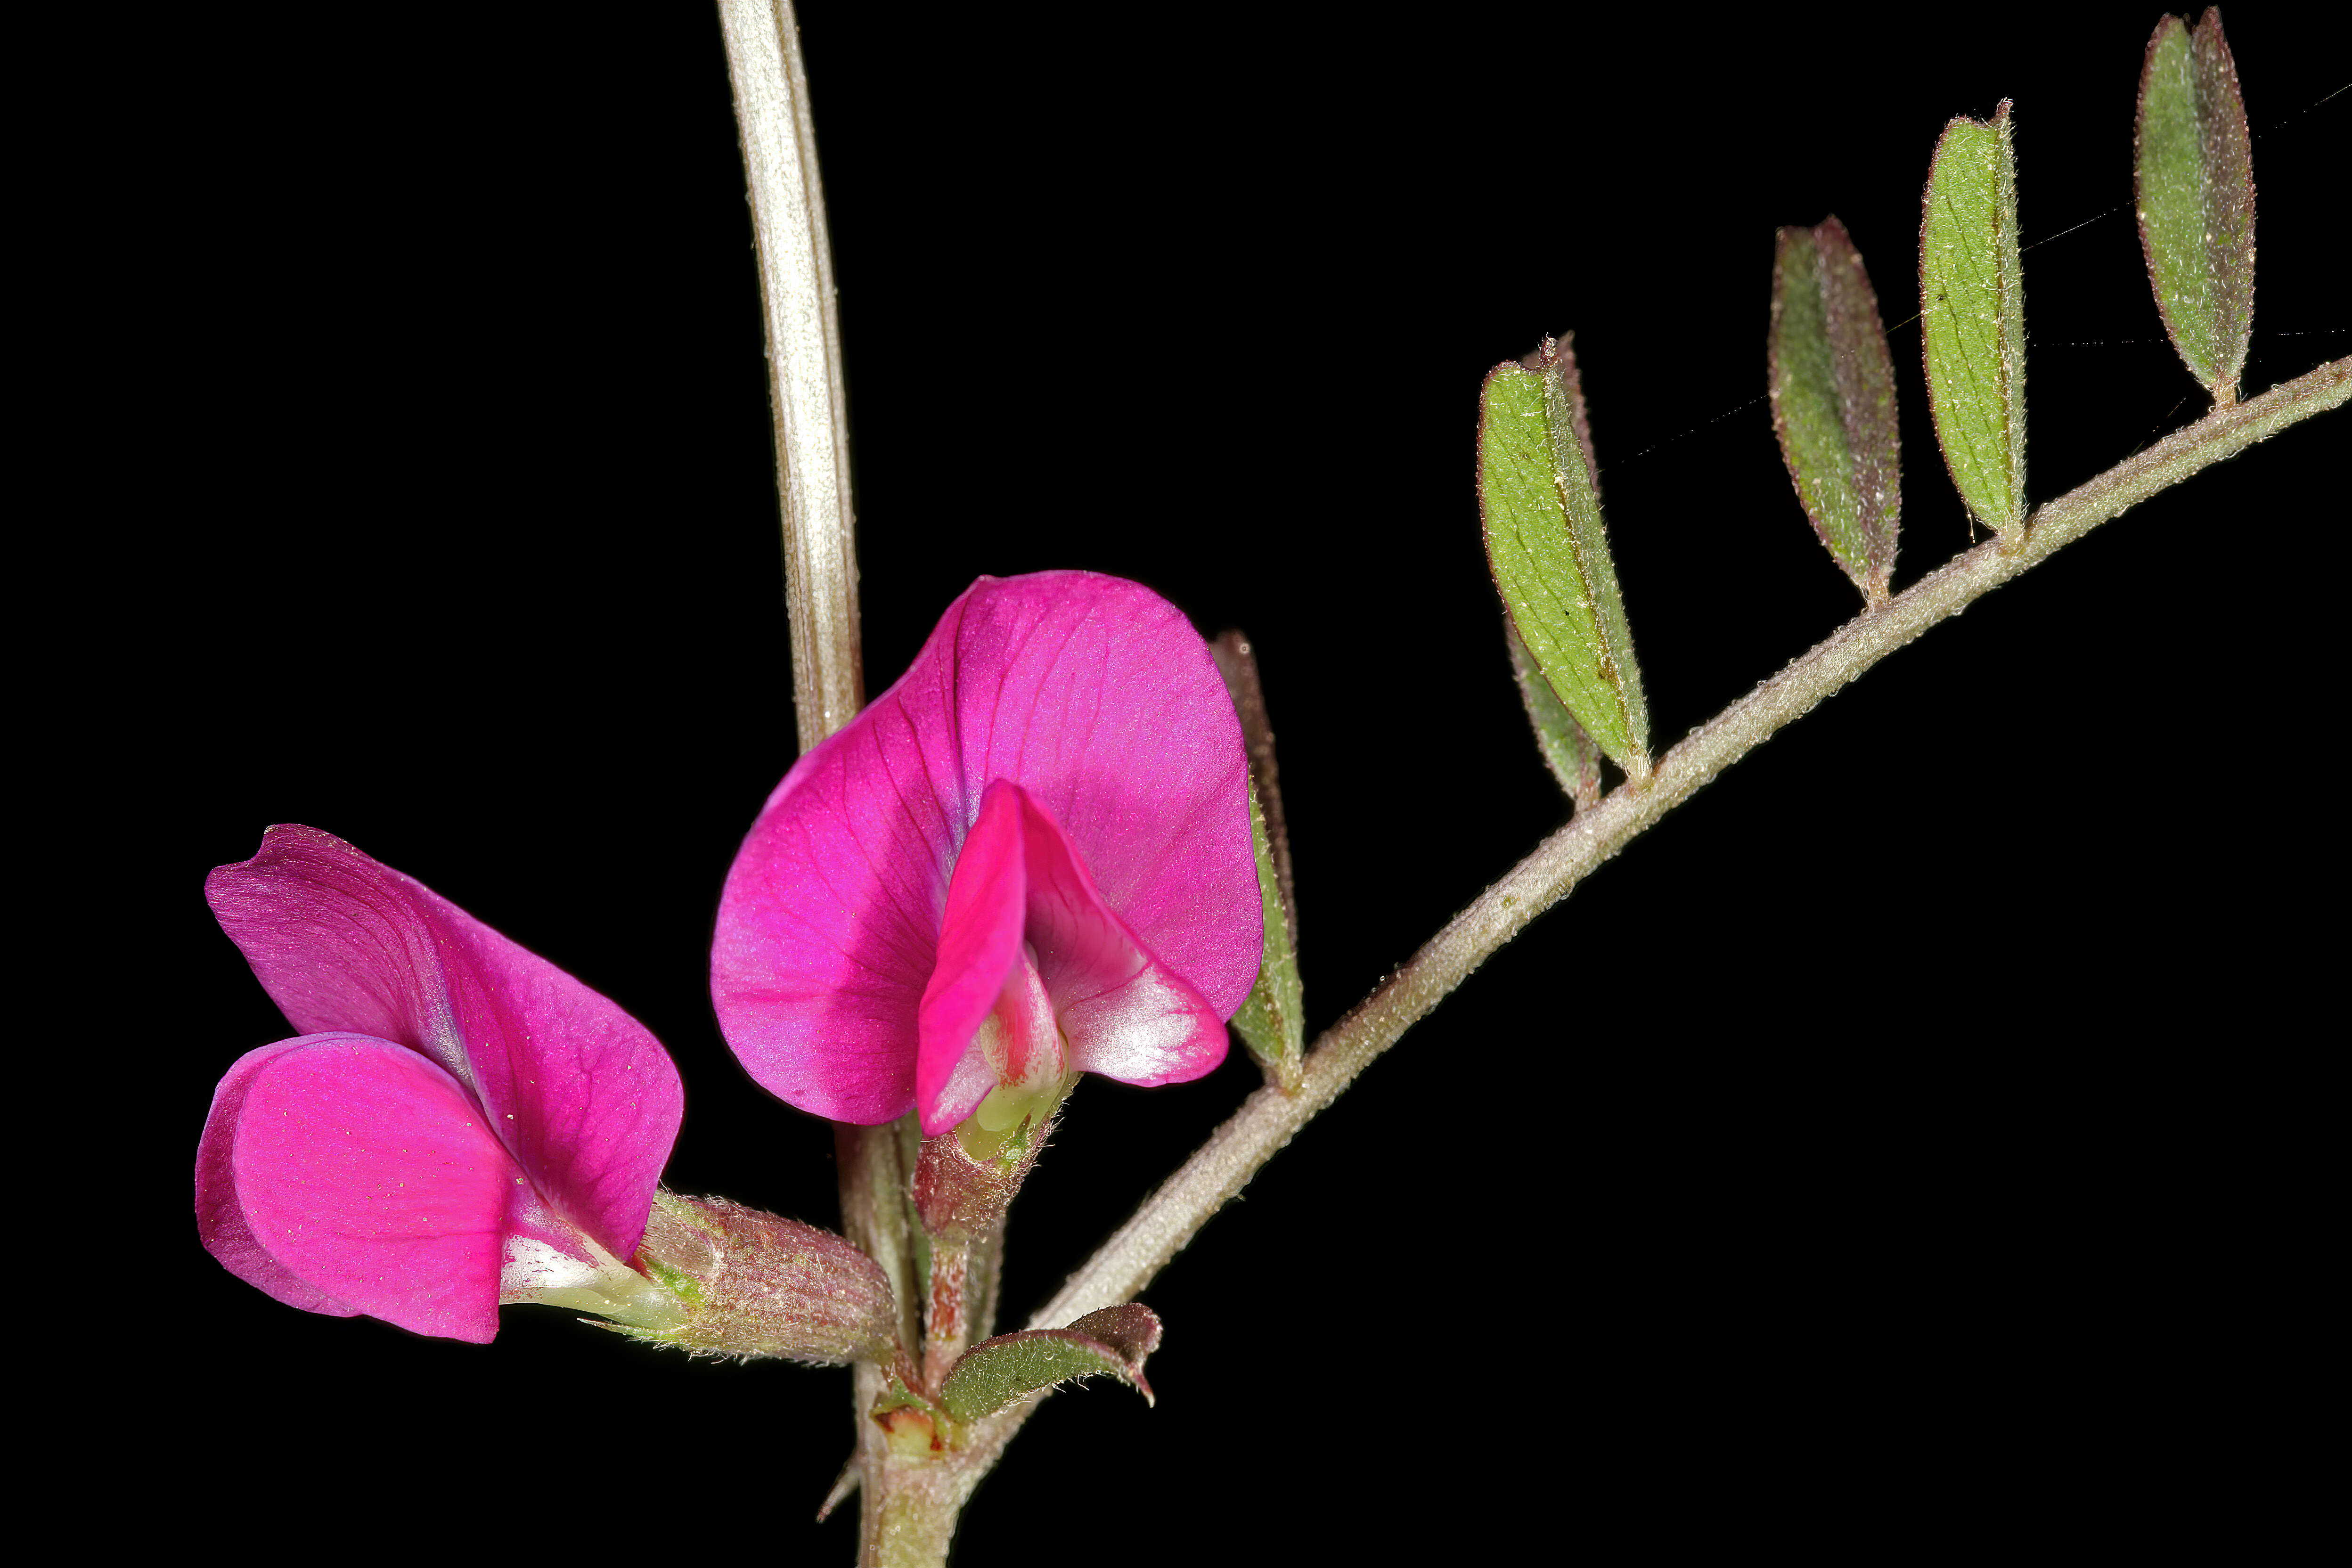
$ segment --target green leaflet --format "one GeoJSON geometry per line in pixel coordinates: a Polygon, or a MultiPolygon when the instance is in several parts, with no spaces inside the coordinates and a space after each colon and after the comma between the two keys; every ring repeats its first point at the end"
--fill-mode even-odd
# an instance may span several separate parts
{"type": "Polygon", "coordinates": [[[1990,122],[1958,117],[1948,122],[1937,144],[1923,205],[1920,269],[1924,360],[1938,441],[1955,485],[1972,513],[1986,525],[2003,531],[2020,527],[2025,514],[2024,345],[2011,103],[2004,99],[1990,122]]]}
{"type": "Polygon", "coordinates": [[[1490,566],[1515,627],[1559,700],[1601,750],[1638,783],[1650,774],[1646,708],[1601,510],[1570,341],[1547,341],[1528,363],[1506,363],[1489,374],[1482,393],[1479,439],[1481,503],[1490,566]]]}
{"type": "Polygon", "coordinates": [[[1024,1394],[1066,1381],[1107,1373],[1131,1384],[1150,1404],[1154,1398],[1142,1373],[1142,1362],[1159,1344],[1161,1328],[1154,1313],[1139,1304],[1130,1303],[1087,1315],[1066,1329],[1020,1331],[996,1337],[971,1347],[940,1382],[940,1404],[955,1420],[968,1422],[992,1415],[1024,1394]]]}
{"type": "Polygon", "coordinates": [[[1247,751],[1254,852],[1261,892],[1264,940],[1261,968],[1253,988],[1232,1021],[1270,1081],[1287,1094],[1297,1094],[1303,1085],[1303,989],[1297,957],[1297,916],[1272,727],[1253,648],[1243,632],[1229,628],[1209,645],[1233,701],[1247,751]]]}
{"type": "Polygon", "coordinates": [[[1891,360],[1876,301],[1859,254],[1841,223],[1832,216],[1815,228],[1781,228],[1777,235],[1768,373],[1775,433],[1800,500],[1819,537],[1871,604],[1883,603],[1888,595],[1899,528],[1900,497],[1899,431],[1891,360]]]}
{"type": "Polygon", "coordinates": [[[1261,890],[1265,936],[1262,965],[1255,986],[1231,1021],[1274,1082],[1288,1093],[1297,1092],[1303,1069],[1303,988],[1264,814],[1254,782],[1250,790],[1253,838],[1261,890]]]}
{"type": "Polygon", "coordinates": [[[1600,750],[1559,699],[1528,648],[1507,613],[1503,619],[1515,679],[1541,752],[1560,787],[1570,798],[1576,810],[1598,805],[1601,794],[1600,750]]]}
{"type": "Polygon", "coordinates": [[[2248,128],[2242,95],[2217,9],[2210,9],[2192,34],[2179,18],[2165,16],[2147,46],[2140,88],[2135,138],[2135,179],[2139,231],[2153,289],[2168,334],[2190,372],[2222,405],[2234,403],[2250,338],[2253,295],[2254,197],[2248,128]]]}

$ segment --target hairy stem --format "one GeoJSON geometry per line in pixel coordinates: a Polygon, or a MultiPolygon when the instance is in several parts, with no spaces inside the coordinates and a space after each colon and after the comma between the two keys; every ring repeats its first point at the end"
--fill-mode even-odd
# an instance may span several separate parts
{"type": "MultiPolygon", "coordinates": [[[[2020,541],[1995,540],[1956,558],[1909,590],[1864,613],[1664,755],[1645,786],[1624,785],[1559,830],[1453,921],[1361,1004],[1321,1037],[1306,1059],[1303,1089],[1294,1096],[1262,1088],[1090,1258],[1031,1321],[1030,1328],[1059,1327],[1086,1313],[1132,1300],[1253,1174],[1373,1060],[1490,956],[1618,850],[1758,744],[1926,630],[2141,500],[2294,423],[2344,404],[2352,393],[2352,357],[2331,363],[2248,402],[2217,410],[2031,514],[2020,541]]],[[[1033,1400],[992,1419],[1011,1428],[1024,1420],[1033,1400]]]]}
{"type": "Polygon", "coordinates": [[[791,0],[720,0],[719,5],[753,217],[766,335],[783,527],[787,604],[800,746],[803,753],[848,721],[863,705],[862,666],[844,388],[833,266],[815,153],[807,84],[791,0]]]}
{"type": "Polygon", "coordinates": [[[929,1292],[922,1360],[922,1375],[926,1390],[937,1391],[971,1338],[966,1303],[968,1270],[971,1260],[969,1242],[934,1240],[932,1244],[929,1292]]]}
{"type": "MultiPolygon", "coordinates": [[[[843,374],[832,258],[816,158],[807,82],[791,0],[719,0],[752,213],[772,389],[798,742],[803,754],[849,721],[863,705],[862,660],[843,374]]],[[[856,1451],[826,1509],[856,1484],[861,1490],[860,1562],[872,1567],[916,1568],[943,1562],[960,1506],[971,1485],[955,1467],[892,1453],[884,1430],[866,1415],[887,1387],[888,1369],[862,1361],[853,1370],[856,1451]]],[[[845,1233],[883,1267],[896,1295],[902,1348],[921,1346],[915,1316],[921,1286],[906,1198],[911,1152],[899,1127],[839,1128],[837,1144],[845,1233]]]]}

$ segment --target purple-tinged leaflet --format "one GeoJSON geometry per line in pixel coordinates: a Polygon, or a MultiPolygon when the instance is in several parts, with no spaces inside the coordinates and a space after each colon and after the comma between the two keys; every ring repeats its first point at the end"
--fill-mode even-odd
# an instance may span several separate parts
{"type": "Polygon", "coordinates": [[[724,1036],[756,1080],[793,1105],[837,1121],[877,1125],[919,1108],[924,1133],[936,1137],[972,1116],[995,1090],[1050,1095],[1066,1074],[1090,1070],[1138,1085],[1191,1080],[1215,1068],[1227,1048],[1223,1024],[1251,991],[1261,959],[1263,931],[1240,724],[1208,647],[1174,607],[1141,585],[1089,573],[1061,572],[978,582],[951,605],[904,678],[789,772],[744,842],[723,893],[713,957],[713,995],[724,1036]]]}
{"type": "Polygon", "coordinates": [[[204,1243],[232,1272],[288,1304],[331,1315],[372,1314],[419,1332],[483,1342],[493,1337],[499,1301],[546,1300],[625,1317],[668,1314],[663,1293],[621,1262],[635,1251],[683,1111],[676,1069],[651,1034],[613,1004],[408,879],[315,828],[273,826],[254,859],[214,871],[206,889],[217,918],[300,1036],[241,1058],[218,1088],[199,1150],[195,1204],[204,1243]]]}

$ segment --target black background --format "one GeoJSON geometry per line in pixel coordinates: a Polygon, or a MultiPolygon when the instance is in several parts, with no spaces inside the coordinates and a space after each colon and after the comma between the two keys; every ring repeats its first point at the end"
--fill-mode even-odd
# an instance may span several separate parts
{"type": "MultiPolygon", "coordinates": [[[[2342,516],[2340,416],[2201,475],[2000,591],[1780,737],[1580,888],[1376,1066],[1145,1294],[1168,1323],[1155,1409],[1108,1385],[1052,1399],[967,1510],[967,1563],[1363,1554],[1433,1530],[1461,1556],[1652,1556],[1761,1542],[1884,1552],[2053,1518],[2061,1538],[2188,1507],[2160,1479],[2273,1373],[2306,1280],[2292,1212],[2319,1158],[2303,1121],[2325,1038],[2292,1013],[2310,975],[2288,890],[2326,872],[2315,809],[2327,700],[2302,637],[2326,608],[2305,563],[2342,516]]],[[[122,1335],[173,1346],[122,1428],[225,1497],[254,1482],[381,1519],[386,1546],[446,1540],[428,1499],[444,1485],[503,1498],[509,1521],[669,1552],[755,1530],[784,1561],[848,1562],[855,1524],[808,1522],[850,1442],[845,1373],[658,1358],[541,1309],[509,1309],[495,1346],[461,1346],[277,1307],[212,1263],[186,1222],[186,1171],[212,1085],[238,1053],[286,1032],[202,903],[202,877],[285,820],[340,833],[619,1000],[669,1045],[690,1096],[669,1184],[835,1224],[829,1130],[752,1087],[716,1036],[702,980],[712,910],[733,846],[795,753],[757,289],[720,43],[706,7],[183,15],[129,121],[163,142],[131,167],[105,437],[117,461],[88,474],[90,565],[66,590],[67,817],[106,816],[68,884],[103,907],[93,1022],[140,1041],[121,1226],[142,1262],[122,1335]]],[[[2016,99],[2031,350],[2031,496],[2054,497],[2201,411],[2160,333],[2129,216],[2131,106],[2152,7],[2069,10],[2062,23],[1887,10],[1864,32],[1774,9],[1738,20],[1440,7],[1433,16],[940,14],[812,2],[803,20],[846,342],[869,689],[884,687],[973,575],[1077,565],[1136,577],[1260,648],[1294,835],[1310,1023],[1325,1026],[1563,817],[1517,708],[1478,539],[1471,444],[1479,377],[1548,331],[1576,331],[1615,546],[1661,746],[1832,631],[1858,605],[1796,508],[1760,401],[1772,229],[1838,213],[1866,256],[1890,324],[1911,315],[1919,185],[1943,120],[2016,99]]],[[[2348,352],[2337,221],[2347,132],[2344,22],[2252,6],[2229,18],[2255,132],[2261,274],[2250,392],[2348,352]]],[[[1241,1052],[1207,1081],[1149,1093],[1088,1079],[1012,1220],[1006,1315],[1024,1316],[1254,1085],[1241,1052]]],[[[1907,456],[1900,588],[1969,542],[1927,421],[1914,324],[1893,328],[1907,456]]]]}

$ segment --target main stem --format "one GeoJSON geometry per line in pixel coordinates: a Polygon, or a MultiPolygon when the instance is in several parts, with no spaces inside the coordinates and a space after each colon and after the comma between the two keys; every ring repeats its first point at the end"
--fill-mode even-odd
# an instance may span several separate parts
{"type": "Polygon", "coordinates": [[[845,410],[833,266],[816,159],[807,84],[791,0],[721,0],[719,5],[753,219],[768,354],[783,528],[786,593],[800,745],[803,753],[851,720],[863,704],[862,671],[845,410]]]}
{"type": "MultiPolygon", "coordinates": [[[[719,0],[752,213],[770,368],[798,738],[803,755],[847,722],[863,705],[862,664],[842,364],[834,278],[805,73],[791,0],[719,0]]],[[[833,1501],[851,1484],[860,1489],[860,1563],[871,1568],[919,1568],[943,1563],[959,1509],[980,1473],[892,1452],[886,1433],[865,1415],[886,1388],[886,1369],[860,1362],[853,1372],[856,1448],[833,1501]]],[[[914,1316],[919,1285],[906,1198],[909,1162],[898,1129],[843,1126],[836,1135],[845,1233],[885,1268],[899,1308],[901,1344],[920,1346],[914,1316]]]]}

